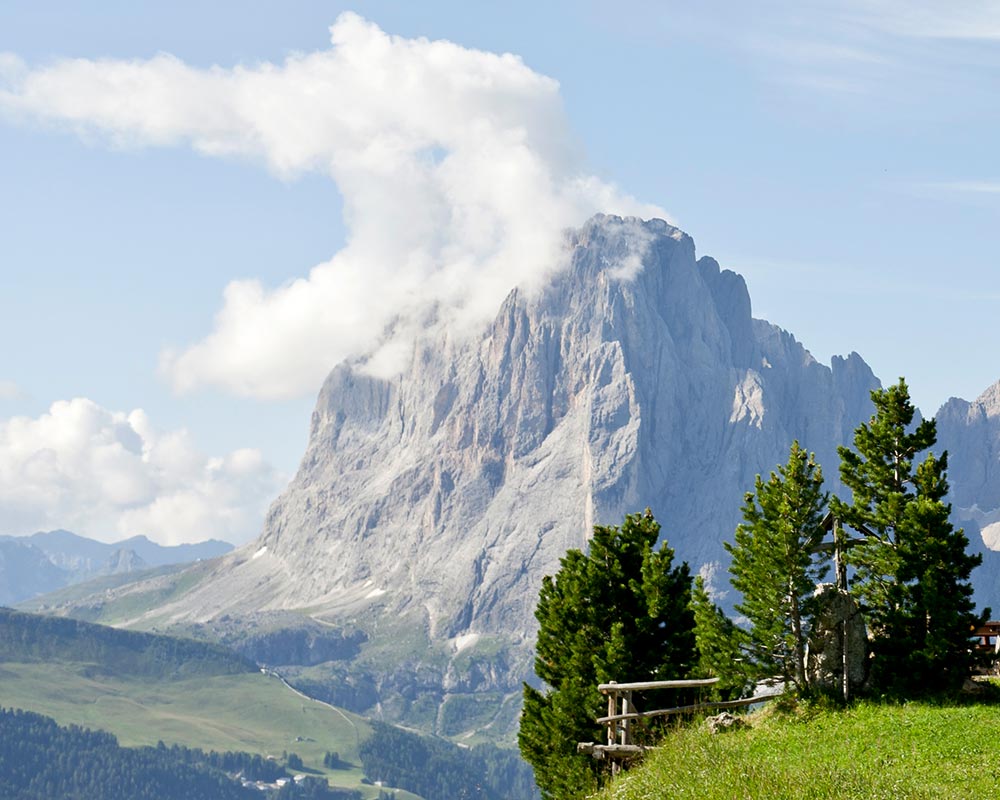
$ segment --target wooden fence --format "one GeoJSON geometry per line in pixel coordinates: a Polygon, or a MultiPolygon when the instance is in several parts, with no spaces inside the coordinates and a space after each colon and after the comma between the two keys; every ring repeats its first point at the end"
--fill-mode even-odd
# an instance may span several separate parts
{"type": "Polygon", "coordinates": [[[776,694],[762,695],[734,700],[705,702],[649,711],[637,711],[632,700],[632,692],[665,689],[685,689],[711,687],[719,682],[718,678],[677,680],[624,683],[612,682],[598,685],[599,692],[608,696],[608,715],[596,719],[597,724],[607,725],[606,743],[582,742],[577,745],[578,752],[591,754],[594,758],[611,761],[612,775],[620,771],[622,763],[653,748],[649,746],[635,744],[633,740],[633,724],[638,720],[684,714],[692,714],[711,709],[724,709],[744,707],[774,699],[776,694]]]}

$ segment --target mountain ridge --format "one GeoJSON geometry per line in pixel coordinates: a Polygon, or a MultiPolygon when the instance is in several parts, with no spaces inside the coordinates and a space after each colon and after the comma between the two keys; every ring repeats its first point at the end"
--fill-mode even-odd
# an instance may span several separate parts
{"type": "Polygon", "coordinates": [[[169,546],[159,545],[141,534],[109,544],[60,529],[23,536],[0,536],[0,604],[10,605],[99,577],[144,571],[149,568],[189,562],[225,554],[234,548],[228,543],[213,539],[198,543],[169,546]]]}

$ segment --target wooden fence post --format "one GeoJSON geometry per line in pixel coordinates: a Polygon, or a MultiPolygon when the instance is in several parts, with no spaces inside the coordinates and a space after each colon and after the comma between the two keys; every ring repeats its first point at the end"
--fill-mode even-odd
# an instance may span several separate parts
{"type": "MultiPolygon", "coordinates": [[[[627,717],[621,721],[621,744],[626,745],[631,744],[631,720],[627,717]]],[[[622,694],[621,715],[626,715],[630,713],[634,710],[632,703],[632,691],[624,691],[622,694]]]]}
{"type": "MultiPolygon", "coordinates": [[[[613,718],[617,713],[616,709],[617,705],[618,693],[613,687],[616,682],[612,681],[612,687],[608,690],[608,716],[613,718]]],[[[607,737],[607,745],[613,745],[616,743],[617,735],[617,720],[613,720],[608,726],[607,737]]]]}

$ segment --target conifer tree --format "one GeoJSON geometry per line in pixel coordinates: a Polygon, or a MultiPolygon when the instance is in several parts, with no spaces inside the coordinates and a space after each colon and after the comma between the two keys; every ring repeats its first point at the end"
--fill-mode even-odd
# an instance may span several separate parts
{"type": "Polygon", "coordinates": [[[854,435],[854,451],[841,446],[841,480],[853,495],[850,505],[835,498],[830,507],[840,520],[861,533],[863,541],[848,552],[848,562],[856,569],[851,588],[862,603],[873,638],[872,685],[878,690],[901,696],[957,688],[970,669],[969,631],[976,621],[969,574],[982,558],[967,552],[968,540],[961,529],[955,529],[949,521],[951,506],[943,501],[947,493],[947,452],[938,457],[929,452],[914,469],[915,458],[936,443],[936,426],[934,420],[922,420],[914,426],[915,411],[904,379],[894,386],[871,392],[876,411],[870,422],[860,425],[854,435]]]}
{"type": "Polygon", "coordinates": [[[822,474],[812,455],[806,453],[797,441],[792,444],[787,464],[778,468],[766,482],[758,474],[754,491],[746,494],[742,523],[736,528],[735,543],[724,545],[732,555],[730,569],[733,585],[742,595],[742,601],[735,608],[749,620],[748,648],[757,678],[778,677],[804,691],[808,688],[805,669],[806,645],[813,608],[813,596],[817,582],[829,566],[829,555],[814,550],[825,534],[822,525],[827,496],[822,487],[822,474]]]}
{"type": "Polygon", "coordinates": [[[586,797],[597,786],[598,762],[575,751],[578,741],[602,741],[604,730],[593,721],[606,712],[606,700],[597,690],[598,683],[673,679],[687,676],[694,663],[693,617],[690,607],[691,576],[687,564],[673,566],[673,552],[665,543],[654,550],[661,528],[647,508],[645,514],[628,515],[621,526],[596,526],[587,554],[572,549],[561,560],[558,574],[544,579],[535,614],[540,626],[536,652],[535,673],[547,685],[543,691],[524,685],[524,703],[518,740],[522,755],[534,768],[536,780],[544,798],[558,800],[586,797]]]}
{"type": "Polygon", "coordinates": [[[702,678],[716,677],[720,679],[715,694],[721,699],[727,700],[742,696],[745,691],[752,687],[751,669],[744,657],[744,649],[746,645],[746,632],[735,624],[711,599],[706,589],[704,579],[700,575],[695,578],[692,591],[691,606],[694,619],[697,660],[695,675],[702,678]]]}

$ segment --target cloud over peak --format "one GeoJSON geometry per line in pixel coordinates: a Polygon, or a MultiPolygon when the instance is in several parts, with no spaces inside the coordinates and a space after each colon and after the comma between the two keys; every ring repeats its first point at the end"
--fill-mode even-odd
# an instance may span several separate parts
{"type": "Polygon", "coordinates": [[[641,204],[587,172],[564,115],[557,82],[528,68],[518,56],[472,50],[450,42],[392,36],[353,13],[345,13],[331,27],[331,49],[288,57],[283,63],[198,69],[164,53],[148,60],[67,60],[32,69],[7,56],[0,71],[8,88],[0,90],[0,109],[132,146],[189,146],[206,155],[255,159],[283,178],[316,171],[335,181],[344,200],[347,245],[303,278],[281,287],[267,287],[251,279],[229,284],[211,330],[199,343],[163,352],[159,368],[179,391],[212,384],[240,394],[276,398],[314,392],[336,362],[381,348],[381,370],[392,373],[413,327],[405,323],[433,305],[445,324],[470,331],[488,319],[514,285],[538,283],[561,264],[561,233],[598,211],[663,217],[662,210],[641,204]],[[384,338],[390,325],[397,331],[395,342],[384,338]]]}

